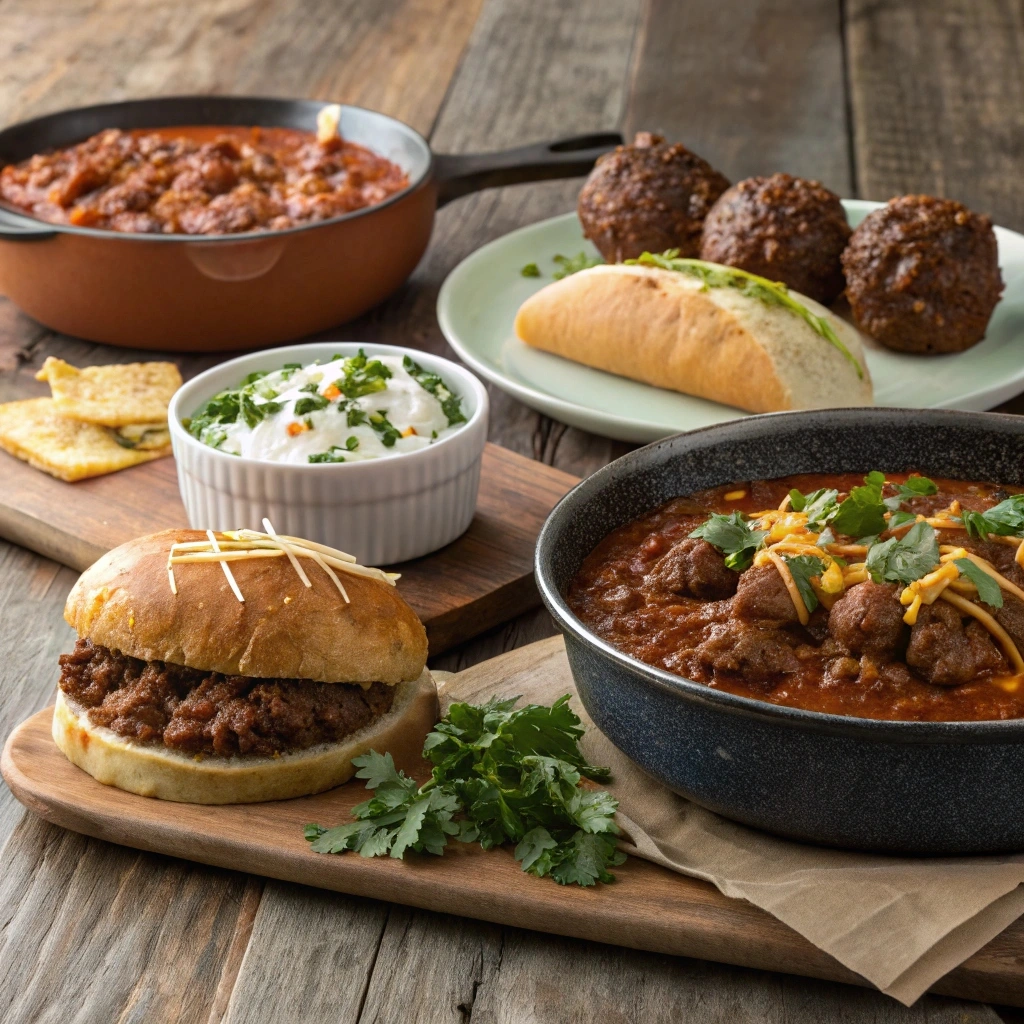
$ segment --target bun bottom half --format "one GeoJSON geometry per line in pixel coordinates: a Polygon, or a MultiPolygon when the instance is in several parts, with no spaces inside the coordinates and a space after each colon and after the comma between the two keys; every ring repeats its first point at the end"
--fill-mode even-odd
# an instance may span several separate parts
{"type": "Polygon", "coordinates": [[[436,687],[426,668],[417,680],[396,685],[393,705],[387,714],[342,740],[274,757],[244,755],[226,758],[209,755],[198,757],[159,746],[137,744],[89,721],[87,713],[58,693],[53,716],[52,735],[56,744],[69,760],[100,782],[139,795],[171,801],[209,805],[274,801],[315,794],[342,785],[356,774],[351,759],[373,749],[391,754],[397,766],[412,769],[419,761],[425,737],[437,720],[438,705],[436,687]]]}

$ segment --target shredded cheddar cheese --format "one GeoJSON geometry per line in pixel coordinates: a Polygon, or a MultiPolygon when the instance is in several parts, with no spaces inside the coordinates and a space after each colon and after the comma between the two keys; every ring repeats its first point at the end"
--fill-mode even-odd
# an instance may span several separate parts
{"type": "Polygon", "coordinates": [[[769,549],[767,553],[769,558],[779,572],[788,591],[801,624],[807,625],[809,618],[809,612],[789,569],[785,562],[780,555],[769,549]]]}
{"type": "MultiPolygon", "coordinates": [[[[177,595],[178,591],[173,569],[176,564],[218,562],[237,600],[244,604],[244,598],[230,569],[229,562],[258,558],[272,558],[287,557],[305,587],[310,588],[312,584],[299,560],[308,557],[318,564],[333,582],[346,603],[352,603],[335,569],[351,575],[379,580],[393,586],[401,575],[360,565],[352,555],[319,543],[277,533],[266,517],[263,521],[266,533],[245,529],[217,534],[208,529],[206,541],[180,542],[171,545],[167,565],[169,583],[172,593],[177,595]]],[[[292,597],[284,597],[284,604],[291,603],[292,597]]]]}

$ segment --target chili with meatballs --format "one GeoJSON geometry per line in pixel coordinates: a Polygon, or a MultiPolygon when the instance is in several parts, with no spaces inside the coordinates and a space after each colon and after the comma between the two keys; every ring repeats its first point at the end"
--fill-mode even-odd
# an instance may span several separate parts
{"type": "Polygon", "coordinates": [[[754,699],[813,711],[875,719],[959,721],[1024,718],[1024,492],[995,484],[873,472],[867,475],[803,475],[720,487],[673,500],[607,536],[586,559],[567,593],[570,607],[597,635],[642,661],[712,687],[754,699]]]}
{"type": "Polygon", "coordinates": [[[314,133],[288,128],[196,126],[137,131],[105,130],[71,147],[35,156],[0,170],[0,202],[48,222],[134,233],[209,235],[284,229],[325,220],[380,203],[408,185],[407,173],[391,161],[334,133],[320,138],[314,133]]]}

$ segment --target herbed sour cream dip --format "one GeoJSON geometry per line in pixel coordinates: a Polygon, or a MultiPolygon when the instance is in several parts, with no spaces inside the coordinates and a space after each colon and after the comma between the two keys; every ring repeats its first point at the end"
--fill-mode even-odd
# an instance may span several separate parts
{"type": "Polygon", "coordinates": [[[295,464],[354,462],[414,452],[450,435],[467,421],[460,400],[437,374],[425,369],[408,356],[367,357],[360,349],[358,356],[336,356],[326,363],[286,364],[278,371],[250,373],[236,388],[219,393],[183,425],[201,442],[226,453],[259,460],[295,464]]]}

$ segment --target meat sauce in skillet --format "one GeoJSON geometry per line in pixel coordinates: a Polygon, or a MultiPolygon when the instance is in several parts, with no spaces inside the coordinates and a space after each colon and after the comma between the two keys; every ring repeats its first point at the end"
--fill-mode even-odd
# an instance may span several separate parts
{"type": "Polygon", "coordinates": [[[758,700],[815,711],[873,719],[962,721],[1024,717],[1024,676],[1019,652],[1024,650],[1024,495],[1013,497],[1021,488],[896,474],[876,475],[874,498],[861,474],[813,474],[724,486],[678,498],[608,535],[586,559],[567,592],[570,607],[595,634],[637,659],[709,686],[758,700]],[[832,526],[858,520],[835,515],[855,488],[861,514],[884,514],[884,527],[875,537],[845,534],[832,526]],[[730,516],[733,526],[718,518],[723,530],[692,538],[714,513],[730,516]],[[755,528],[768,530],[762,542],[756,533],[740,540],[749,550],[725,558],[736,546],[729,538],[755,528]],[[818,500],[817,520],[808,521],[814,492],[833,490],[818,500]],[[793,512],[806,501],[805,513],[793,512]]]}
{"type": "Polygon", "coordinates": [[[0,170],[0,201],[48,222],[124,232],[208,235],[283,229],[314,223],[380,203],[408,185],[408,177],[399,166],[366,148],[335,135],[321,142],[313,132],[279,127],[185,126],[137,131],[105,130],[74,146],[38,155],[0,170]]]}

